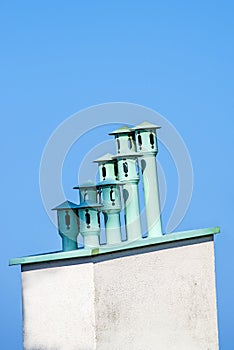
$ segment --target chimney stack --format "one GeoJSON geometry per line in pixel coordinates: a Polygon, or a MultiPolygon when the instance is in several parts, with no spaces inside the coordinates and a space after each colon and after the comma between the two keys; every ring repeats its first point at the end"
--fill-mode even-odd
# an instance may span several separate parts
{"type": "Polygon", "coordinates": [[[77,208],[78,206],[76,204],[69,201],[66,201],[52,209],[57,211],[58,228],[58,232],[62,239],[62,245],[63,251],[67,251],[74,250],[78,248],[77,243],[77,239],[79,232],[79,226],[78,221],[77,208]]]}
{"type": "Polygon", "coordinates": [[[135,136],[137,148],[137,151],[142,157],[140,161],[143,180],[146,216],[147,224],[148,238],[160,237],[162,235],[161,216],[158,182],[157,167],[155,158],[157,154],[158,150],[156,130],[160,128],[159,126],[152,124],[148,122],[144,122],[132,128],[135,132],[135,136]]]}
{"type": "Polygon", "coordinates": [[[75,186],[74,189],[79,189],[80,203],[77,207],[79,219],[80,232],[84,240],[84,244],[85,248],[94,248],[99,247],[100,243],[99,241],[100,233],[100,212],[102,205],[97,202],[97,186],[92,182],[90,181],[86,183],[79,186],[75,186]]]}
{"type": "Polygon", "coordinates": [[[99,188],[100,194],[100,198],[102,205],[102,211],[104,215],[105,226],[106,238],[107,244],[120,244],[122,239],[121,232],[120,214],[121,208],[121,199],[120,188],[123,184],[118,181],[110,179],[101,181],[97,185],[98,190],[99,188]]]}
{"type": "Polygon", "coordinates": [[[100,181],[105,181],[103,180],[109,179],[118,180],[118,171],[117,162],[114,158],[113,160],[113,155],[109,153],[108,153],[103,156],[93,161],[94,163],[98,163],[99,175],[100,181]]]}

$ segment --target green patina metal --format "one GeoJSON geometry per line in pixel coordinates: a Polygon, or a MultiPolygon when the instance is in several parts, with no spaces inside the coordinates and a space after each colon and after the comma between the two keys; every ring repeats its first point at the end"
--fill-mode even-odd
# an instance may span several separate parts
{"type": "Polygon", "coordinates": [[[97,187],[95,183],[91,181],[89,181],[83,184],[75,186],[74,189],[79,189],[79,195],[80,203],[77,207],[77,209],[79,220],[79,232],[83,237],[85,246],[90,248],[99,247],[100,225],[100,213],[102,206],[97,200],[97,187]]]}
{"type": "Polygon", "coordinates": [[[9,265],[64,259],[101,254],[114,251],[130,249],[154,244],[158,244],[218,233],[219,228],[188,231],[163,235],[162,232],[157,170],[155,158],[158,152],[157,136],[156,132],[160,127],[146,121],[134,127],[123,126],[109,134],[115,136],[117,152],[115,156],[108,153],[94,161],[99,166],[99,182],[95,183],[91,181],[73,187],[79,190],[79,204],[67,201],[56,207],[58,220],[58,230],[62,240],[63,252],[58,252],[11,260],[9,265]],[[147,226],[147,238],[142,237],[140,208],[138,188],[140,177],[139,168],[142,174],[147,226]],[[122,242],[120,213],[122,208],[121,197],[124,201],[124,215],[127,240],[122,242]],[[100,214],[103,213],[105,225],[106,245],[100,245],[101,222],[100,214]],[[79,234],[83,235],[84,247],[78,249],[77,239],[79,234]]]}
{"type": "Polygon", "coordinates": [[[108,134],[111,135],[115,136],[116,143],[116,147],[117,153],[125,153],[129,152],[129,150],[134,152],[136,149],[134,133],[129,127],[124,125],[118,129],[108,134]]]}
{"type": "Polygon", "coordinates": [[[80,233],[83,237],[84,239],[84,243],[86,246],[95,248],[99,246],[100,226],[100,211],[102,207],[102,205],[97,203],[91,202],[82,202],[78,207],[78,211],[80,227],[80,233]]]}
{"type": "Polygon", "coordinates": [[[62,246],[64,251],[68,251],[73,250],[78,248],[77,243],[77,239],[79,232],[79,227],[77,217],[77,210],[78,206],[74,203],[69,201],[66,201],[52,209],[57,211],[58,227],[58,232],[62,239],[62,246]]]}
{"type": "MultiPolygon", "coordinates": [[[[141,226],[140,215],[139,198],[138,185],[140,177],[139,175],[138,158],[142,156],[137,152],[133,152],[129,151],[126,153],[120,153],[112,158],[117,159],[118,169],[118,177],[121,182],[123,182],[123,193],[124,205],[125,223],[126,229],[127,239],[133,241],[141,238],[141,226]]],[[[121,140],[120,142],[120,143],[124,140],[121,140]]],[[[124,145],[121,149],[125,147],[124,145]]]]}
{"type": "Polygon", "coordinates": [[[105,181],[106,179],[110,179],[117,180],[118,178],[118,174],[117,163],[116,159],[113,159],[113,155],[109,153],[108,153],[103,156],[93,161],[94,163],[98,163],[99,175],[100,181],[105,181]]]}
{"type": "Polygon", "coordinates": [[[107,179],[102,181],[97,184],[97,188],[99,189],[101,203],[103,204],[102,211],[104,215],[105,227],[106,238],[107,244],[121,244],[121,229],[120,216],[120,212],[122,208],[121,203],[121,199],[120,188],[123,184],[122,182],[111,179],[107,179]]]}
{"type": "Polygon", "coordinates": [[[33,263],[46,262],[68,259],[85,257],[104,254],[116,251],[121,251],[153,245],[156,245],[184,240],[189,239],[202,237],[217,234],[221,231],[219,227],[213,227],[215,228],[210,228],[194,230],[173,233],[162,235],[161,237],[151,238],[142,238],[138,240],[130,242],[122,242],[121,246],[120,244],[109,246],[100,246],[99,248],[91,249],[84,248],[65,252],[57,252],[45,254],[24,257],[11,259],[9,262],[9,266],[18,265],[29,264],[33,263]]]}
{"type": "Polygon", "coordinates": [[[95,203],[96,203],[97,197],[97,190],[96,185],[95,183],[91,181],[87,181],[86,183],[79,185],[73,187],[73,189],[79,189],[79,195],[80,203],[86,202],[89,201],[95,203]]]}
{"type": "Polygon", "coordinates": [[[142,175],[144,191],[145,208],[146,216],[148,237],[157,237],[162,235],[161,214],[159,195],[159,191],[157,169],[157,165],[155,159],[158,152],[158,146],[157,139],[156,130],[160,128],[159,126],[152,124],[148,122],[144,122],[131,129],[135,131],[135,136],[137,148],[137,152],[143,156],[139,159],[142,175]]]}
{"type": "Polygon", "coordinates": [[[156,130],[161,128],[162,127],[150,123],[146,121],[132,128],[131,130],[135,131],[135,135],[137,151],[141,153],[148,153],[148,151],[151,155],[152,153],[156,154],[158,150],[157,138],[156,134],[156,130]]]}

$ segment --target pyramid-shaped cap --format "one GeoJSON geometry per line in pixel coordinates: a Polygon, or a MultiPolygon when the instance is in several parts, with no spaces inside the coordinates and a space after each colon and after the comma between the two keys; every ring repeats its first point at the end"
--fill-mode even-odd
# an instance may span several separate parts
{"type": "Polygon", "coordinates": [[[147,121],[145,121],[140,124],[132,128],[132,130],[142,130],[153,129],[157,129],[161,128],[160,126],[153,124],[147,121]]]}
{"type": "Polygon", "coordinates": [[[74,209],[78,208],[78,205],[72,202],[67,200],[51,210],[63,210],[70,209],[74,209]]]}
{"type": "Polygon", "coordinates": [[[113,161],[112,156],[113,158],[113,155],[109,153],[106,153],[106,154],[99,158],[93,161],[95,163],[100,163],[109,161],[113,161]]]}
{"type": "Polygon", "coordinates": [[[77,189],[88,188],[96,188],[96,184],[92,181],[90,180],[80,185],[74,186],[73,189],[77,189]]]}
{"type": "Polygon", "coordinates": [[[122,134],[131,133],[132,131],[130,128],[125,125],[115,130],[110,133],[109,134],[109,135],[113,135],[122,134]]]}

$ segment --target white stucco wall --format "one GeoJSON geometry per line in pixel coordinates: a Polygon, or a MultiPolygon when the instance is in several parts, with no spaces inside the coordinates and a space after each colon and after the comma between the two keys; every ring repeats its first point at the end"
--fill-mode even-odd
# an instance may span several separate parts
{"type": "Polygon", "coordinates": [[[31,350],[175,350],[218,350],[214,262],[213,241],[205,241],[201,243],[177,246],[146,252],[142,254],[124,253],[113,259],[108,256],[92,258],[92,262],[85,262],[81,264],[68,266],[60,266],[36,270],[30,270],[22,272],[24,312],[24,350],[31,350]]]}
{"type": "Polygon", "coordinates": [[[94,285],[93,266],[90,262],[86,264],[76,265],[48,268],[22,272],[23,297],[24,349],[27,350],[96,350],[95,333],[94,294],[94,285]]]}
{"type": "Polygon", "coordinates": [[[137,255],[102,262],[95,265],[95,278],[96,298],[95,302],[96,312],[97,338],[97,349],[104,350],[118,350],[122,349],[131,350],[200,350],[213,350],[218,349],[217,338],[217,326],[213,242],[206,242],[200,244],[196,244],[137,255]]]}

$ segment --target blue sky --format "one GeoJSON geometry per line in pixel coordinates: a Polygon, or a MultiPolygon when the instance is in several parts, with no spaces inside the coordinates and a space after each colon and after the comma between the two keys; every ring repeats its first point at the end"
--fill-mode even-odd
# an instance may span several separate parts
{"type": "MultiPolygon", "coordinates": [[[[192,160],[194,171],[194,191],[189,210],[176,231],[221,225],[221,235],[216,237],[215,242],[220,345],[223,350],[233,349],[234,338],[233,327],[234,264],[232,223],[233,209],[233,122],[234,49],[233,2],[229,1],[141,1],[44,1],[20,1],[2,0],[0,6],[0,35],[1,49],[0,62],[1,168],[1,189],[2,249],[0,261],[2,284],[1,290],[0,343],[3,350],[22,349],[20,275],[19,267],[8,268],[9,258],[60,249],[60,240],[42,205],[39,184],[39,170],[41,157],[45,144],[56,127],[72,114],[91,105],[115,101],[136,103],[156,110],[172,123],[184,139],[192,160]]],[[[169,176],[168,212],[174,195],[173,176],[176,172],[164,158],[163,148],[159,158],[169,176]]],[[[75,176],[72,168],[65,170],[65,184],[69,183],[68,177],[75,176]]],[[[66,163],[75,163],[77,159],[74,151],[66,163]]]]}

